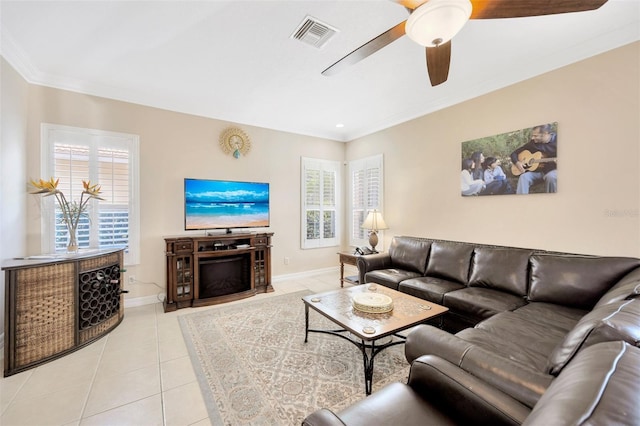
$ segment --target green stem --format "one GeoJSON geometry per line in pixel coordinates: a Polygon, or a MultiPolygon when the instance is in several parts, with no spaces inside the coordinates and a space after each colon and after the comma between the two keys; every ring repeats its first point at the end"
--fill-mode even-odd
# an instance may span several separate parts
{"type": "Polygon", "coordinates": [[[79,204],[79,208],[77,213],[78,213],[75,218],[75,224],[74,229],[76,229],[81,215],[83,213],[87,203],[88,203],[89,199],[84,200],[85,192],[82,192],[79,204]]]}
{"type": "Polygon", "coordinates": [[[67,224],[67,226],[71,225],[72,224],[70,208],[68,203],[64,194],[59,191],[55,193],[56,198],[61,209],[63,214],[63,222],[67,224]]]}

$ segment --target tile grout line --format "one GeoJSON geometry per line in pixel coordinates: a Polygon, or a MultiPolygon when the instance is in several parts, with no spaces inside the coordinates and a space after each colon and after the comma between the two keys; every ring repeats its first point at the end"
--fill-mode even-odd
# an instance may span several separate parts
{"type": "MultiPolygon", "coordinates": [[[[80,409],[77,424],[86,424],[86,420],[109,411],[141,400],[130,401],[90,415],[87,409],[89,400],[99,402],[102,398],[94,392],[102,388],[101,384],[96,384],[98,373],[104,364],[110,357],[108,342],[115,339],[115,334],[110,333],[106,334],[101,346],[94,355],[97,359],[96,364],[91,365],[86,369],[88,374],[92,366],[94,368],[86,392],[80,394],[76,400],[80,409]]],[[[160,397],[160,413],[154,410],[156,416],[162,416],[162,425],[171,426],[168,416],[176,413],[168,413],[167,408],[173,407],[171,398],[167,399],[163,388],[164,382],[162,361],[161,348],[164,347],[160,335],[173,323],[164,321],[162,303],[155,303],[156,307],[149,313],[154,316],[149,320],[149,327],[152,323],[155,328],[156,345],[157,353],[155,361],[159,376],[159,393],[152,394],[160,397]]],[[[332,276],[323,275],[302,280],[288,280],[273,286],[276,292],[265,294],[259,294],[257,298],[266,299],[281,294],[306,289],[316,292],[320,292],[339,287],[339,281],[332,276]]],[[[23,383],[18,382],[15,386],[15,393],[6,401],[6,405],[0,414],[4,418],[14,404],[16,400],[21,399],[21,395],[34,379],[33,373],[38,369],[22,372],[29,374],[23,383]]],[[[213,305],[194,309],[194,311],[209,309],[215,309],[224,305],[213,305]]],[[[255,298],[243,299],[230,304],[249,302],[255,298]]],[[[206,421],[206,416],[196,422],[206,421]]],[[[177,315],[172,321],[178,321],[177,315]]],[[[186,310],[181,314],[187,314],[186,310]]]]}
{"type": "MultiPolygon", "coordinates": [[[[14,394],[8,402],[5,408],[1,413],[0,411],[0,419],[8,411],[10,407],[14,402],[16,398],[34,373],[35,369],[31,369],[33,370],[28,370],[29,375],[24,381],[18,388],[14,394]]],[[[7,378],[2,377],[5,379],[7,378]]]]}
{"type": "MultiPolygon", "coordinates": [[[[167,418],[165,402],[165,396],[163,388],[162,364],[161,357],[161,346],[159,329],[158,318],[158,306],[157,303],[154,312],[154,319],[156,338],[156,343],[157,355],[160,392],[160,397],[162,420],[163,426],[167,426],[167,418]]],[[[159,306],[163,306],[162,301],[159,306]]]]}
{"type": "Polygon", "coordinates": [[[108,341],[110,337],[110,333],[105,334],[105,340],[100,352],[100,355],[97,362],[92,376],[90,385],[84,401],[78,422],[79,426],[82,423],[88,402],[90,396],[95,384],[95,380],[97,376],[97,373],[103,358],[104,352],[107,346],[108,341]]]}

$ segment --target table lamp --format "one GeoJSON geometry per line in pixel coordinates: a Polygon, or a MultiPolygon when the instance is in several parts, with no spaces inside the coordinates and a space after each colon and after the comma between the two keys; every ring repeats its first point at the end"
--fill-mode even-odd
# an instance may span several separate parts
{"type": "Polygon", "coordinates": [[[377,232],[381,230],[389,229],[388,228],[380,212],[374,209],[374,210],[369,212],[366,218],[361,227],[370,231],[369,234],[369,243],[372,249],[373,253],[377,253],[375,248],[378,243],[378,239],[377,232]]]}

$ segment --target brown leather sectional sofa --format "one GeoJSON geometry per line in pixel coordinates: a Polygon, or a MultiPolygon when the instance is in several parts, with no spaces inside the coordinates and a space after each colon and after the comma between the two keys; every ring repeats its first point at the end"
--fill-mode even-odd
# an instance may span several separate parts
{"type": "Polygon", "coordinates": [[[392,383],[338,413],[323,408],[309,415],[302,423],[307,426],[361,426],[384,425],[408,426],[465,425],[485,425],[489,426],[512,425],[542,426],[607,425],[640,425],[640,405],[637,400],[640,393],[640,349],[620,341],[614,341],[595,344],[581,351],[551,384],[544,394],[532,409],[462,369],[434,355],[424,355],[414,361],[411,366],[408,383],[392,383]]]}
{"type": "MultiPolygon", "coordinates": [[[[439,324],[418,326],[409,334],[405,348],[407,360],[413,363],[409,383],[397,391],[430,415],[435,411],[454,423],[518,424],[544,418],[547,410],[559,413],[569,410],[569,418],[582,410],[584,420],[558,424],[603,424],[585,420],[596,414],[608,417],[608,410],[620,411],[616,405],[598,405],[591,415],[579,403],[595,392],[597,397],[630,405],[628,416],[620,424],[640,424],[640,393],[640,275],[640,259],[633,258],[588,256],[537,250],[410,237],[395,237],[387,253],[359,257],[358,262],[360,282],[375,282],[448,307],[450,311],[439,324]],[[551,401],[549,391],[568,388],[572,391],[551,401]],[[616,367],[622,358],[630,372],[626,377],[621,377],[616,367]],[[599,358],[608,359],[610,375],[602,375],[599,358]],[[421,381],[425,369],[441,378],[421,381]],[[469,412],[458,419],[461,411],[469,412]]],[[[345,411],[346,424],[362,424],[350,414],[360,410],[359,403],[345,411]]],[[[393,405],[385,404],[396,424],[421,424],[408,420],[398,423],[393,405]]],[[[370,406],[385,395],[375,395],[360,403],[370,406]]],[[[383,391],[392,400],[398,398],[395,390],[383,391]]],[[[333,413],[313,413],[331,419],[333,413]]],[[[342,424],[317,422],[311,415],[314,424],[342,424]]]]}

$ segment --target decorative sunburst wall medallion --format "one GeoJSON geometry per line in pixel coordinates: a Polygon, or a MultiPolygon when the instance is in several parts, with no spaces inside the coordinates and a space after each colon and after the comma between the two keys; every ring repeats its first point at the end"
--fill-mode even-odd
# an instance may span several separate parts
{"type": "Polygon", "coordinates": [[[222,132],[220,139],[220,146],[223,152],[227,154],[231,153],[237,160],[242,155],[247,155],[251,148],[251,143],[248,135],[242,130],[238,128],[229,128],[222,132]]]}

